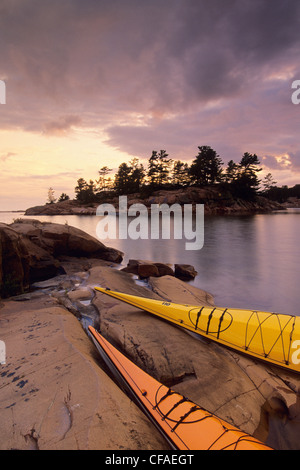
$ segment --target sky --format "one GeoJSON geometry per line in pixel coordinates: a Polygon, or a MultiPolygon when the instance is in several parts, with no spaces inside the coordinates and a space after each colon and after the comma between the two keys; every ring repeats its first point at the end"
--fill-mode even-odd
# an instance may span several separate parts
{"type": "Polygon", "coordinates": [[[257,153],[263,168],[262,176],[270,172],[279,186],[300,184],[300,151],[299,140],[300,106],[292,102],[293,82],[300,79],[300,0],[29,0],[0,0],[0,79],[5,85],[5,104],[0,104],[0,210],[19,210],[46,203],[49,186],[54,189],[56,198],[64,191],[72,198],[78,178],[97,180],[99,169],[107,165],[115,172],[119,165],[136,157],[146,166],[153,150],[166,150],[170,158],[191,163],[198,153],[198,146],[209,145],[219,154],[225,166],[231,159],[238,163],[245,152],[257,153]]]}

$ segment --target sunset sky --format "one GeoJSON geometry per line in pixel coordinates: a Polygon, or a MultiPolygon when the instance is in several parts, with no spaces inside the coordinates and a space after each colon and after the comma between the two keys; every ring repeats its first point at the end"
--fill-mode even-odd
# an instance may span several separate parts
{"type": "Polygon", "coordinates": [[[292,82],[300,79],[300,0],[0,0],[0,79],[6,83],[6,104],[0,104],[0,210],[16,210],[46,203],[48,187],[53,187],[57,198],[64,191],[72,198],[78,177],[97,180],[99,169],[106,165],[116,170],[120,163],[129,161],[136,156],[145,164],[153,150],[165,149],[171,158],[191,162],[198,153],[198,146],[208,145],[214,148],[226,164],[230,159],[239,162],[244,152],[257,153],[265,173],[271,172],[278,185],[300,183],[300,145],[299,140],[300,106],[292,103],[292,82]]]}

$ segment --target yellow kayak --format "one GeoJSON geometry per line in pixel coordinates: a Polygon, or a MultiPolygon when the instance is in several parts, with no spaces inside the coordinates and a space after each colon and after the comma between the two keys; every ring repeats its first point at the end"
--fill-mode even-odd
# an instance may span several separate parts
{"type": "Polygon", "coordinates": [[[93,327],[89,326],[91,337],[101,356],[114,374],[115,378],[123,385],[137,404],[165,438],[172,449],[179,450],[273,450],[248,434],[218,418],[178,393],[160,383],[137,366],[114,347],[99,333],[93,327]]]}
{"type": "Polygon", "coordinates": [[[153,314],[176,325],[240,352],[275,365],[280,366],[292,371],[300,372],[300,317],[292,315],[280,314],[232,308],[223,308],[188,305],[150,299],[122,293],[99,287],[95,287],[96,290],[153,314]]]}

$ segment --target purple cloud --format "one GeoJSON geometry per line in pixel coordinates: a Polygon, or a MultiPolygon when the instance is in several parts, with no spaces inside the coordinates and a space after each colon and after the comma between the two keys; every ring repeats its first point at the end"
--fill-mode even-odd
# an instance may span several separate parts
{"type": "Polygon", "coordinates": [[[34,0],[1,0],[0,30],[1,52],[0,78],[5,79],[7,87],[7,104],[1,108],[0,129],[22,129],[26,131],[65,135],[75,126],[97,128],[106,132],[108,144],[130,155],[148,159],[153,149],[165,148],[172,158],[193,159],[199,145],[212,145],[224,160],[239,159],[244,151],[259,153],[271,164],[268,155],[288,153],[291,157],[291,169],[299,171],[298,117],[300,108],[291,103],[291,84],[294,79],[300,79],[299,55],[300,43],[300,1],[264,0],[172,0],[144,2],[137,0],[85,0],[45,0],[41,2],[34,0]]]}

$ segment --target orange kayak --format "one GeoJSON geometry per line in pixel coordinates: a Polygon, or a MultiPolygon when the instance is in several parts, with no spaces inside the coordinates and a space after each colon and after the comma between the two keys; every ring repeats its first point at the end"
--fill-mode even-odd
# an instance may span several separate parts
{"type": "Polygon", "coordinates": [[[178,393],[165,386],[150,376],[122,354],[91,326],[88,327],[91,337],[101,356],[120,383],[124,386],[131,397],[144,412],[168,442],[173,450],[270,450],[272,449],[246,433],[227,423],[178,393]]]}

